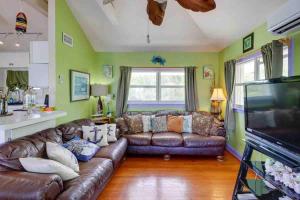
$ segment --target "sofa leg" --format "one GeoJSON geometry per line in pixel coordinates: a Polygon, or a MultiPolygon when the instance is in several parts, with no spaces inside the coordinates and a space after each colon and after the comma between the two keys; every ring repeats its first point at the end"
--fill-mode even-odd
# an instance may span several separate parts
{"type": "Polygon", "coordinates": [[[224,156],[217,156],[217,160],[220,162],[223,162],[224,160],[224,156]]]}
{"type": "Polygon", "coordinates": [[[168,154],[166,154],[165,156],[164,154],[164,159],[165,161],[169,161],[171,158],[172,157],[168,154]]]}
{"type": "Polygon", "coordinates": [[[123,158],[123,160],[124,162],[127,158],[125,155],[123,158]]]}

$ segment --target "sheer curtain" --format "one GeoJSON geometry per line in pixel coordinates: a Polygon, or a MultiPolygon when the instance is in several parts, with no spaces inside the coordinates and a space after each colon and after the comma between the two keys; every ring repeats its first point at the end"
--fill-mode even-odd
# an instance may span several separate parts
{"type": "Polygon", "coordinates": [[[116,113],[117,117],[119,117],[126,113],[128,105],[128,99],[129,91],[131,76],[132,68],[130,67],[121,66],[120,69],[120,77],[118,87],[116,103],[116,113]]]}

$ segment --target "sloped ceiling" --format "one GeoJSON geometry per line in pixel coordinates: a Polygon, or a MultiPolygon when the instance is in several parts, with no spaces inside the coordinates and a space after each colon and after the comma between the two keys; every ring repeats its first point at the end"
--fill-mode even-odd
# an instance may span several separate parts
{"type": "Polygon", "coordinates": [[[174,0],[169,0],[164,21],[161,27],[148,25],[148,21],[146,11],[147,0],[114,0],[113,7],[118,23],[113,23],[101,8],[100,4],[102,0],[67,0],[71,9],[87,36],[96,51],[122,52],[139,51],[192,51],[213,52],[221,50],[236,40],[244,36],[258,26],[266,22],[266,19],[274,10],[288,0],[253,0],[249,1],[243,0],[216,0],[217,9],[208,13],[195,13],[184,9],[174,0]],[[151,43],[147,43],[146,36],[149,28],[151,43]]]}

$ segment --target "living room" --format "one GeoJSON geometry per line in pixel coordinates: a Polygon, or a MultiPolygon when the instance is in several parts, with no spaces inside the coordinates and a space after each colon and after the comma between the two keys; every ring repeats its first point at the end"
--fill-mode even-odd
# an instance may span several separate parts
{"type": "Polygon", "coordinates": [[[44,0],[0,0],[0,97],[0,199],[179,199],[300,199],[300,168],[299,131],[300,59],[299,4],[298,0],[257,0],[241,2],[237,0],[226,1],[216,0],[127,0],[44,0]],[[28,70],[25,83],[18,75],[28,70]],[[26,59],[11,59],[20,55],[25,55],[26,59]],[[16,98],[18,105],[13,105],[16,98]]]}

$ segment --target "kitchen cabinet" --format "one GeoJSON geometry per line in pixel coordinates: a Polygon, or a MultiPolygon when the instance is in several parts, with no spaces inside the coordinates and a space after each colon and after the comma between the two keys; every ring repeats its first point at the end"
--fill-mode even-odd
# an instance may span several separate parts
{"type": "Polygon", "coordinates": [[[30,63],[33,64],[48,64],[49,62],[49,50],[48,41],[31,41],[30,44],[30,63]]]}
{"type": "Polygon", "coordinates": [[[0,68],[27,68],[29,65],[29,53],[27,52],[2,52],[4,53],[0,53],[0,68]]]}

